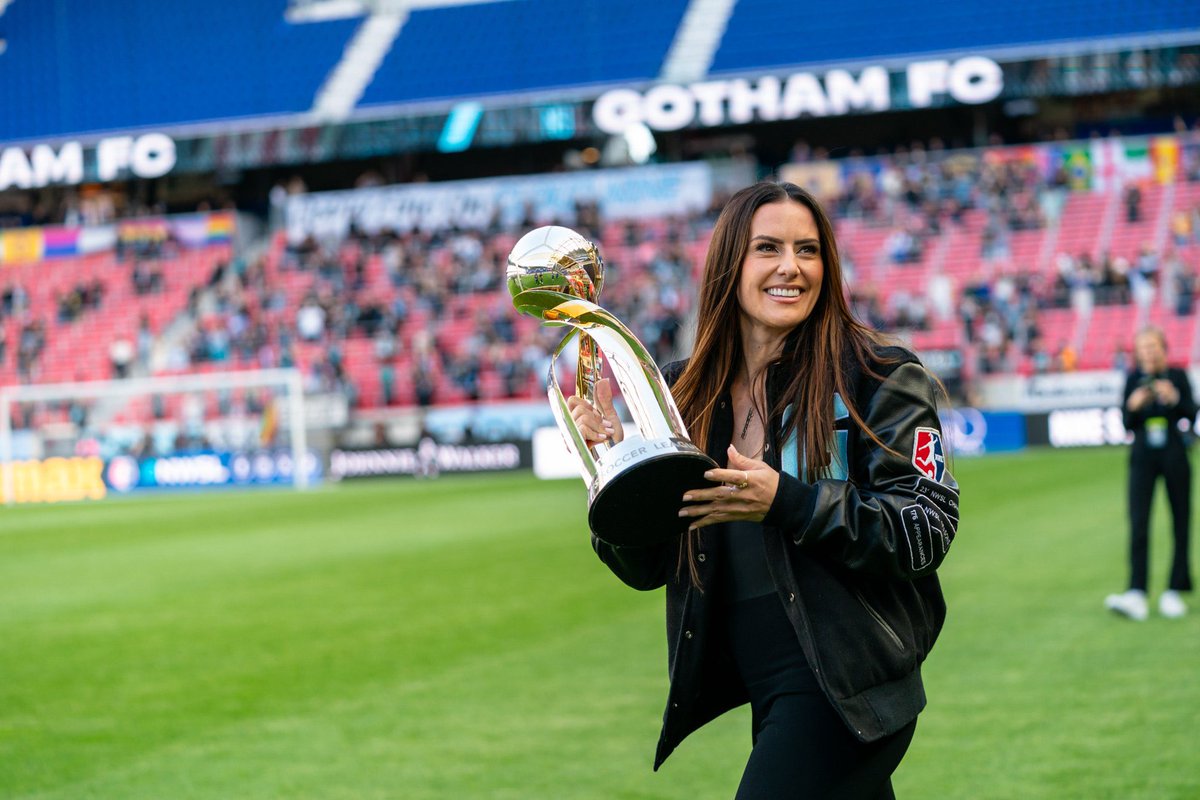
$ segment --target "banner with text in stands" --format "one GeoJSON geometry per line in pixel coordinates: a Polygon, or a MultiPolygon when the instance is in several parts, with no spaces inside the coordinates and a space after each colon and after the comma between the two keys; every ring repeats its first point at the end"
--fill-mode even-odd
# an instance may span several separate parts
{"type": "Polygon", "coordinates": [[[981,398],[980,407],[990,409],[1026,412],[1046,412],[1058,409],[1119,404],[1126,379],[1125,373],[1115,370],[1047,374],[1030,376],[1010,375],[985,376],[980,383],[981,398]]]}
{"type": "Polygon", "coordinates": [[[402,185],[292,196],[287,199],[285,214],[288,241],[297,243],[311,236],[321,239],[345,238],[352,226],[370,234],[389,229],[400,233],[412,230],[434,231],[452,228],[483,229],[496,220],[511,228],[530,216],[540,224],[557,220],[569,224],[574,217],[576,202],[595,202],[606,219],[651,217],[694,212],[708,208],[713,184],[711,169],[706,163],[686,163],[570,173],[402,185]]]}
{"type": "MultiPolygon", "coordinates": [[[[1032,376],[1002,375],[984,377],[981,382],[981,407],[990,410],[1018,411],[1025,413],[1051,412],[1066,409],[1119,408],[1122,403],[1127,374],[1118,370],[1101,370],[1061,373],[1052,373],[1032,376]]],[[[1188,369],[1188,375],[1194,390],[1200,390],[1200,368],[1188,369]]]]}

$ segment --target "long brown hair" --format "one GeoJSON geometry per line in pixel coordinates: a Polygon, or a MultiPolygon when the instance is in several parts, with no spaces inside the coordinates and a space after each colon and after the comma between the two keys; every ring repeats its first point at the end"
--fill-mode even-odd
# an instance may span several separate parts
{"type": "MultiPolygon", "coordinates": [[[[763,420],[783,420],[782,440],[797,432],[802,447],[804,466],[811,480],[827,472],[834,435],[834,411],[831,399],[835,391],[842,397],[851,418],[876,444],[886,447],[868,427],[855,407],[849,384],[850,355],[866,373],[880,377],[871,366],[881,361],[874,348],[884,340],[853,317],[845,296],[840,259],[831,221],[815,197],[799,186],[784,182],[760,182],[735,193],[724,207],[716,223],[706,257],[697,313],[697,330],[691,359],[671,390],[693,442],[706,449],[719,396],[731,387],[738,367],[744,359],[737,291],[743,264],[750,247],[751,220],[760,207],[771,203],[796,202],[808,208],[816,221],[824,269],[819,294],[809,317],[789,334],[777,361],[789,381],[763,420]],[[789,405],[804,412],[784,415],[789,405]]],[[[687,536],[687,559],[696,583],[694,558],[696,534],[687,536]]],[[[764,376],[750,376],[752,385],[764,376]]]]}

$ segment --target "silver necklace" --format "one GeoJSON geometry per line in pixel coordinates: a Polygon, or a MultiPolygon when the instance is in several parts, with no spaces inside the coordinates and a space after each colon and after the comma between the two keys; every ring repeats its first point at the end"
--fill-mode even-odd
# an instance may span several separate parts
{"type": "Polygon", "coordinates": [[[748,409],[740,435],[739,439],[745,440],[754,411],[753,403],[748,409]]]}
{"type": "Polygon", "coordinates": [[[746,438],[749,426],[755,411],[755,406],[753,398],[753,383],[749,373],[748,365],[743,364],[746,370],[747,394],[749,405],[739,438],[744,442],[746,438]]]}

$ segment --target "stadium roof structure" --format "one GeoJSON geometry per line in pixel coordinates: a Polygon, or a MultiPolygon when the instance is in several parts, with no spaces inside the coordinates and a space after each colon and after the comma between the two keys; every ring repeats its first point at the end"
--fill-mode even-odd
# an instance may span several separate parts
{"type": "Polygon", "coordinates": [[[1200,43],[1200,4],[1192,0],[1015,0],[1000,5],[990,0],[932,0],[919,4],[898,4],[883,0],[854,0],[817,6],[766,0],[397,0],[108,0],[103,3],[60,4],[28,0],[0,0],[0,138],[0,142],[19,143],[151,128],[194,132],[384,117],[471,99],[559,97],[588,98],[613,87],[762,73],[770,70],[895,63],[950,53],[1028,58],[1129,47],[1162,47],[1200,43]]]}

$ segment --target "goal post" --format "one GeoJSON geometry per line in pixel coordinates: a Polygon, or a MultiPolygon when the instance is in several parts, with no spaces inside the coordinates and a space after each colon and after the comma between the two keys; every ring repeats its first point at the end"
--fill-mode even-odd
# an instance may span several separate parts
{"type": "Polygon", "coordinates": [[[264,410],[286,428],[290,442],[292,485],[299,490],[309,486],[308,454],[304,387],[301,372],[294,368],[271,369],[202,373],[86,382],[12,386],[0,388],[0,486],[6,506],[15,503],[14,447],[13,411],[24,405],[40,403],[58,405],[83,402],[108,402],[114,407],[139,397],[182,395],[261,390],[280,392],[284,407],[264,410]]]}

